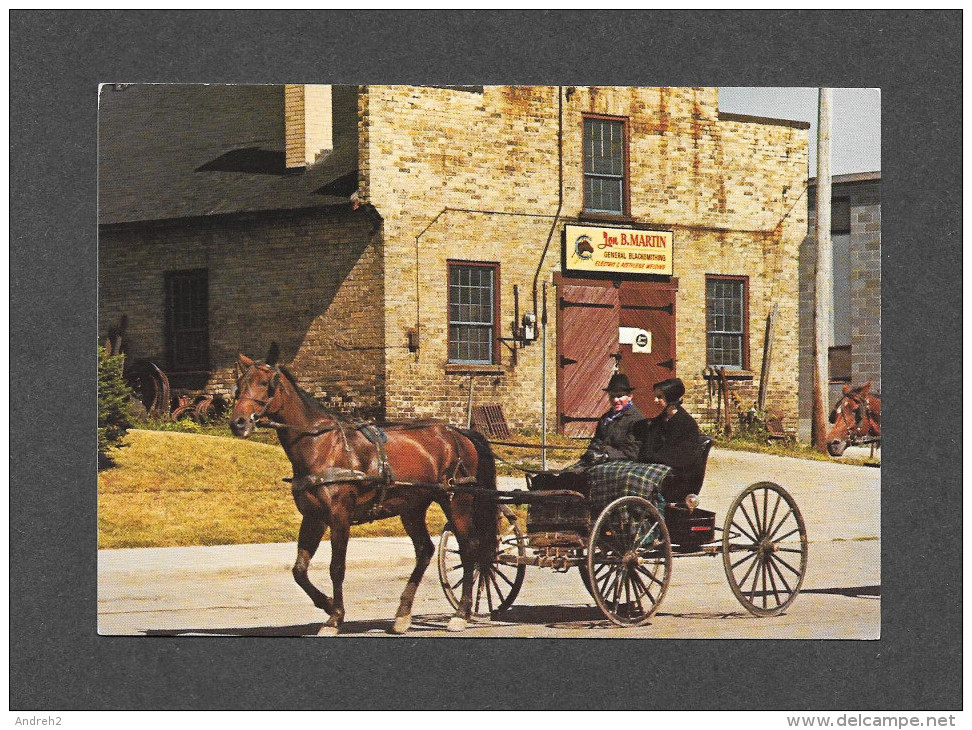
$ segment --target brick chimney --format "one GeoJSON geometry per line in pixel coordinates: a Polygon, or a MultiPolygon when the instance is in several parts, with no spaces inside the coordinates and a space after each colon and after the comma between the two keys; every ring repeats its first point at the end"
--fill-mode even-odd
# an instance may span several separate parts
{"type": "Polygon", "coordinates": [[[320,155],[333,149],[332,90],[330,85],[285,85],[285,123],[286,165],[287,169],[307,168],[313,165],[320,155]]]}

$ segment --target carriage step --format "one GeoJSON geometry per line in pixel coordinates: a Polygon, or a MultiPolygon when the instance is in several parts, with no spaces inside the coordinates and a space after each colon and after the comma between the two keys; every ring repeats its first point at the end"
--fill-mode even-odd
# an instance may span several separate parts
{"type": "Polygon", "coordinates": [[[500,502],[508,504],[547,504],[555,500],[561,501],[581,501],[586,499],[585,495],[577,491],[564,489],[558,490],[518,490],[499,491],[498,498],[500,502]]]}

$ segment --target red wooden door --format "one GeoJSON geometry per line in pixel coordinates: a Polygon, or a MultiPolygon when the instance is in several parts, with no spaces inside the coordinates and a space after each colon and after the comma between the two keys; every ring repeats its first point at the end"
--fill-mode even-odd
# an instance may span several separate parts
{"type": "Polygon", "coordinates": [[[652,384],[676,376],[676,351],[675,302],[677,290],[677,279],[669,282],[624,282],[620,289],[620,305],[619,326],[640,329],[650,333],[650,352],[638,352],[629,344],[620,345],[619,370],[626,374],[635,390],[634,403],[644,415],[650,417],[658,414],[660,410],[653,401],[652,384]]]}
{"type": "Polygon", "coordinates": [[[603,391],[616,367],[616,357],[618,353],[619,290],[612,286],[576,284],[561,281],[558,286],[558,431],[568,436],[589,437],[593,435],[598,418],[607,408],[607,397],[603,391]]]}
{"type": "Polygon", "coordinates": [[[666,282],[609,282],[559,279],[558,284],[558,431],[566,435],[580,437],[592,437],[598,419],[608,408],[608,399],[603,390],[615,370],[627,375],[633,388],[635,405],[647,416],[657,415],[658,409],[653,402],[652,384],[676,375],[675,301],[677,290],[677,279],[666,282]],[[650,352],[640,352],[629,343],[620,344],[619,328],[633,328],[650,333],[650,352]]]}

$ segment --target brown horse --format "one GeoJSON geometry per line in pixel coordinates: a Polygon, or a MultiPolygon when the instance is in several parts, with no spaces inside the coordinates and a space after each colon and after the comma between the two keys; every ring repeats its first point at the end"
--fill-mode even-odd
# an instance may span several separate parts
{"type": "Polygon", "coordinates": [[[477,563],[484,575],[492,567],[497,544],[497,501],[462,486],[496,489],[495,461],[488,443],[480,434],[429,421],[383,426],[349,423],[329,413],[298,384],[289,369],[239,356],[236,401],[229,419],[233,435],[246,439],[258,425],[273,427],[293,467],[292,494],[297,507],[303,517],[298,538],[298,552],[292,575],[316,606],[330,615],[319,634],[336,634],[344,618],[343,584],[350,525],[398,516],[415,547],[416,563],[401,598],[392,633],[405,633],[410,626],[413,598],[435,550],[426,525],[426,513],[432,502],[438,503],[455,529],[463,568],[462,597],[447,629],[463,631],[471,614],[473,577],[477,563]],[[308,576],[309,564],[329,526],[332,551],[330,571],[334,595],[333,600],[312,584],[308,576]]]}
{"type": "Polygon", "coordinates": [[[847,446],[854,445],[879,445],[881,438],[881,400],[879,396],[870,393],[871,381],[853,389],[844,385],[842,398],[831,412],[829,420],[834,425],[827,436],[827,451],[832,456],[841,456],[847,446]]]}

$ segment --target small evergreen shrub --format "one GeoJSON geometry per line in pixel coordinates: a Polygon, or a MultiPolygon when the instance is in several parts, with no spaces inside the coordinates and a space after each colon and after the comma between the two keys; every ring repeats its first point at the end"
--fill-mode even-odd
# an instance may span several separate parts
{"type": "Polygon", "coordinates": [[[124,446],[123,440],[133,421],[130,403],[132,392],[123,377],[124,355],[112,355],[102,346],[98,346],[99,365],[98,374],[98,445],[99,467],[111,465],[111,451],[124,446]]]}

